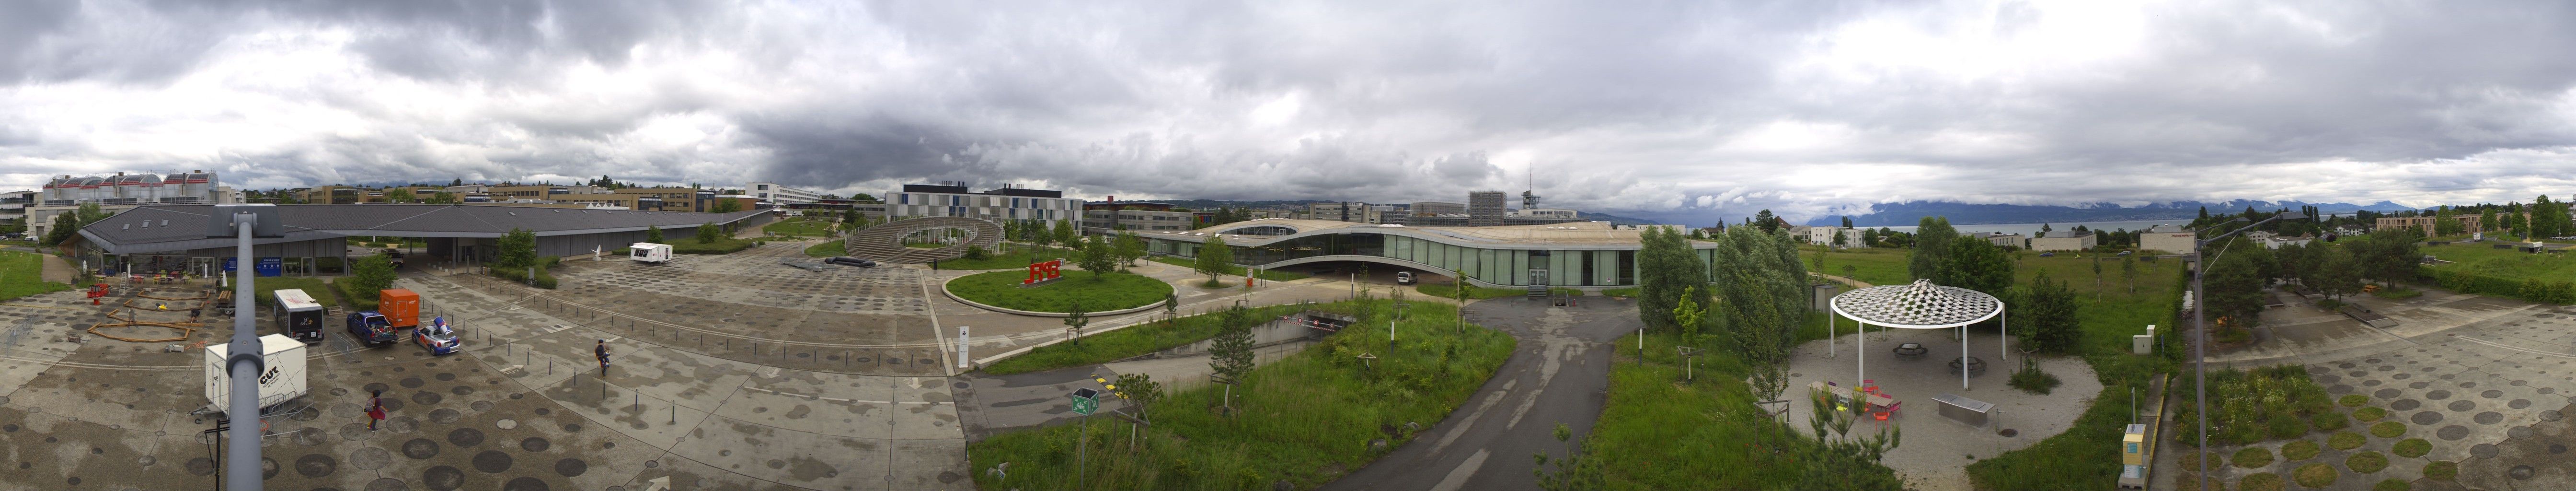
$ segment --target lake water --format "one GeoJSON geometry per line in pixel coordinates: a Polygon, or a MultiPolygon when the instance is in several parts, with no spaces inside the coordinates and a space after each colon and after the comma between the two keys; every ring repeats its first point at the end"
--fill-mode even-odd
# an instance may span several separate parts
{"type": "MultiPolygon", "coordinates": [[[[2089,222],[2063,222],[2046,224],[2053,230],[2070,230],[2080,225],[2090,230],[2104,231],[2121,230],[2139,231],[2158,225],[2186,226],[2193,220],[2187,219],[2164,220],[2089,222]]],[[[1990,224],[1952,225],[1960,233],[1984,232],[2013,233],[2033,235],[2040,231],[2042,224],[2036,223],[2025,224],[1990,224]]],[[[1916,231],[1916,226],[1884,227],[1897,231],[1910,233],[1916,231]]]]}

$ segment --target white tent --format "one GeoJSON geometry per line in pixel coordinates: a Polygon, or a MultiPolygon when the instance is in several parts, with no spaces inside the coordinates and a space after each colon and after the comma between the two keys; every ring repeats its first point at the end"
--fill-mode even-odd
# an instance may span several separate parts
{"type": "MultiPolygon", "coordinates": [[[[1959,328],[1962,342],[1961,369],[1963,390],[1968,386],[1969,371],[1964,326],[2005,315],[2005,305],[1993,296],[1970,289],[1935,285],[1926,280],[1918,280],[1908,285],[1886,285],[1857,289],[1837,295],[1831,299],[1830,306],[1836,316],[1854,319],[1861,327],[1862,335],[1856,345],[1865,350],[1866,326],[1873,325],[1906,329],[1936,329],[1959,328]]],[[[2003,361],[2009,362],[2009,346],[2008,315],[2002,342],[2003,361]]],[[[1861,376],[1866,379],[1865,355],[1859,357],[1861,376]]],[[[1832,348],[1830,336],[1835,322],[1829,317],[1829,353],[1832,348]]]]}

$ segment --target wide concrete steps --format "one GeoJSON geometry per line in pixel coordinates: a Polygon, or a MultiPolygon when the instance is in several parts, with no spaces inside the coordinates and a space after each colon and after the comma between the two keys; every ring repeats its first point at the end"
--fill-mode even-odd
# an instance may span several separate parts
{"type": "Polygon", "coordinates": [[[952,259],[964,256],[969,247],[993,248],[1003,239],[1002,229],[997,223],[982,219],[962,217],[923,217],[882,224],[853,233],[845,241],[844,250],[848,255],[882,262],[916,264],[926,264],[934,261],[952,259]],[[960,243],[938,248],[916,248],[903,245],[901,239],[917,231],[956,229],[966,230],[967,239],[960,243]]]}

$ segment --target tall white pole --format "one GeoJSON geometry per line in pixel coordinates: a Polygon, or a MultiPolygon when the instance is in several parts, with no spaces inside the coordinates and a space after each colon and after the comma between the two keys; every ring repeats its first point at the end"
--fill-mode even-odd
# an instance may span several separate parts
{"type": "MultiPolygon", "coordinates": [[[[243,281],[237,283],[235,303],[234,332],[230,343],[227,363],[231,386],[226,417],[230,420],[230,440],[226,449],[225,476],[226,489],[256,491],[263,488],[259,402],[259,374],[262,369],[264,352],[253,321],[254,275],[245,275],[243,281]]],[[[251,264],[253,227],[257,214],[241,213],[232,216],[237,235],[237,261],[245,266],[251,264]]]]}
{"type": "Polygon", "coordinates": [[[1962,376],[1962,386],[1963,390],[1967,389],[1969,385],[1969,375],[1973,367],[1973,362],[1969,357],[1968,344],[1966,341],[1964,329],[1965,325],[1959,326],[1962,345],[1962,356],[1960,360],[1961,365],[1960,369],[1962,376]]]}

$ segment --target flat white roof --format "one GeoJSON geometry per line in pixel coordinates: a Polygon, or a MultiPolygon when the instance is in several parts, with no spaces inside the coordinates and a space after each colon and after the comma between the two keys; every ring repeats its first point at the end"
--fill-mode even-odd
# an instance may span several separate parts
{"type": "Polygon", "coordinates": [[[307,309],[318,309],[322,306],[308,294],[300,289],[280,289],[274,291],[274,295],[282,305],[290,311],[301,311],[307,309]]]}

